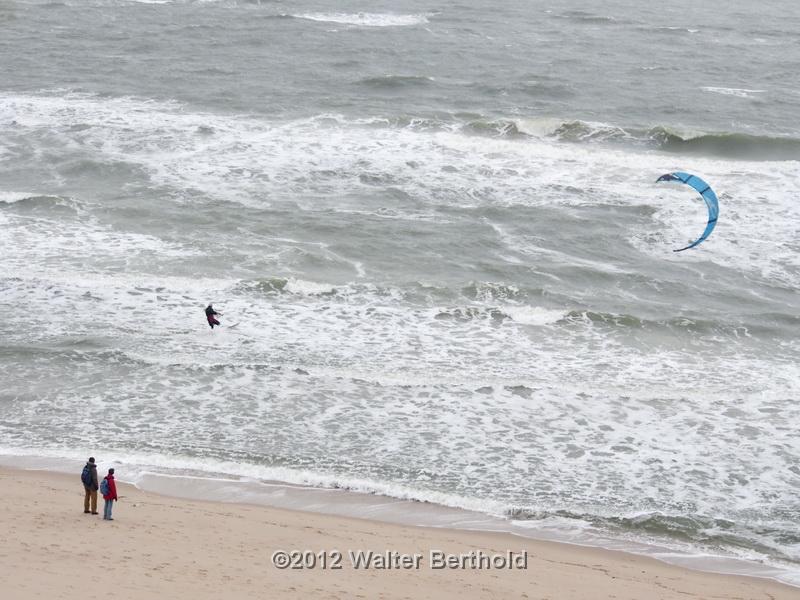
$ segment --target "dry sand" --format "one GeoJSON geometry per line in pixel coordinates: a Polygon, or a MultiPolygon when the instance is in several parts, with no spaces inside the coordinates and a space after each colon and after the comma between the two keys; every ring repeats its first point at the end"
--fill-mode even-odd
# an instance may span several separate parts
{"type": "Polygon", "coordinates": [[[520,598],[561,600],[578,599],[654,600],[659,599],[800,599],[800,589],[761,579],[698,572],[623,553],[526,539],[511,535],[406,526],[249,505],[183,500],[143,492],[119,483],[120,502],[114,505],[114,522],[83,513],[83,493],[78,474],[71,476],[49,472],[0,469],[0,597],[7,600],[108,598],[145,600],[159,598],[232,600],[241,599],[323,598],[500,599],[520,598]],[[481,552],[488,556],[527,552],[527,569],[431,568],[430,551],[439,550],[457,555],[481,552]],[[326,552],[329,564],[337,561],[333,551],[341,552],[340,568],[278,569],[270,559],[276,550],[326,552]],[[406,554],[419,568],[366,569],[353,567],[348,551],[406,554]]]}

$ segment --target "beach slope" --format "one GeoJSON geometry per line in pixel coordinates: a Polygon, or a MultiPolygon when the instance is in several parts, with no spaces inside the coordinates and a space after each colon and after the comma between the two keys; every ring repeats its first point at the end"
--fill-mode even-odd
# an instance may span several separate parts
{"type": "Polygon", "coordinates": [[[120,600],[152,598],[201,599],[364,598],[462,600],[477,598],[584,599],[799,599],[800,589],[761,579],[703,573],[664,564],[655,560],[617,552],[525,539],[510,535],[414,527],[239,504],[183,500],[144,492],[120,483],[121,501],[115,506],[113,523],[83,512],[83,493],[78,474],[72,477],[57,473],[0,469],[0,578],[3,597],[15,600],[85,598],[100,594],[120,600]],[[293,562],[315,567],[277,569],[272,559],[275,552],[312,550],[314,558],[298,556],[293,562]],[[452,562],[448,568],[434,568],[437,557],[452,562]]]}

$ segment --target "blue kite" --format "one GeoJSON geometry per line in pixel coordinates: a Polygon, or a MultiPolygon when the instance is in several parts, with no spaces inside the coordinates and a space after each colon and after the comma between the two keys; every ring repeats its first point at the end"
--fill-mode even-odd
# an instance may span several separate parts
{"type": "Polygon", "coordinates": [[[678,181],[688,185],[698,191],[705,201],[708,209],[708,221],[705,230],[699,238],[686,247],[672,251],[678,252],[695,247],[707,238],[715,228],[717,222],[719,211],[719,206],[717,196],[708,184],[702,179],[694,175],[683,172],[675,172],[662,175],[655,182],[668,181],[678,181]]]}

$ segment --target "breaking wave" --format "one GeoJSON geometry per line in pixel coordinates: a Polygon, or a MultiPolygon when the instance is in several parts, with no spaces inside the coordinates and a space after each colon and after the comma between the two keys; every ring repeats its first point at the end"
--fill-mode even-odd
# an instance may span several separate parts
{"type": "Polygon", "coordinates": [[[728,158],[754,160],[800,160],[800,139],[763,136],[736,133],[718,133],[684,137],[666,128],[659,127],[649,131],[649,137],[657,143],[660,149],[675,153],[708,155],[728,158]]]}
{"type": "Polygon", "coordinates": [[[576,143],[598,142],[603,143],[624,143],[642,146],[673,153],[708,156],[732,159],[773,161],[800,160],[800,138],[757,135],[734,132],[706,132],[692,133],[680,132],[666,126],[656,126],[649,129],[627,129],[610,124],[578,120],[560,121],[552,119],[532,120],[516,120],[477,121],[469,123],[468,128],[474,131],[490,131],[501,136],[526,136],[552,138],[562,141],[576,143]]]}

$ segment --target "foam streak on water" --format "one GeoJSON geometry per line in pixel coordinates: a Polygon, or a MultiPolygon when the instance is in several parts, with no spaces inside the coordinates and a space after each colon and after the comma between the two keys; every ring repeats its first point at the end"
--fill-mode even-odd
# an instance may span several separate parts
{"type": "Polygon", "coordinates": [[[307,13],[303,14],[293,15],[297,18],[332,23],[370,27],[385,27],[419,25],[420,24],[428,23],[427,17],[421,14],[415,15],[382,14],[368,13],[346,14],[344,13],[307,13]]]}

